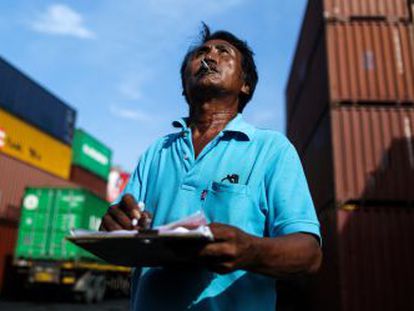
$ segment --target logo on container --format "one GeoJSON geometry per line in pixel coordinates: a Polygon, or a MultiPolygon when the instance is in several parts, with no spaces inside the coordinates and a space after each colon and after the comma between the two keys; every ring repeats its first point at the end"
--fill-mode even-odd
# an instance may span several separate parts
{"type": "Polygon", "coordinates": [[[1,148],[5,146],[6,138],[6,133],[4,129],[0,128],[0,148],[1,148]]]}
{"type": "Polygon", "coordinates": [[[109,162],[108,158],[103,154],[94,148],[86,144],[84,144],[83,143],[82,148],[83,153],[102,165],[106,166],[109,162]]]}
{"type": "Polygon", "coordinates": [[[25,197],[23,203],[24,208],[28,210],[33,210],[37,209],[39,203],[39,199],[36,195],[30,194],[25,197]]]}

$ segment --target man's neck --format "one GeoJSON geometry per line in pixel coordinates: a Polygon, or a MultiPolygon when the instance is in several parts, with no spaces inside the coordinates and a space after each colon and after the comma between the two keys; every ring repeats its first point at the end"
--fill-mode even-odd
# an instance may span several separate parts
{"type": "Polygon", "coordinates": [[[189,126],[193,130],[194,134],[200,134],[202,135],[207,132],[213,132],[217,133],[224,129],[227,124],[238,114],[238,101],[232,102],[224,101],[212,100],[198,105],[193,105],[190,110],[189,126]]]}

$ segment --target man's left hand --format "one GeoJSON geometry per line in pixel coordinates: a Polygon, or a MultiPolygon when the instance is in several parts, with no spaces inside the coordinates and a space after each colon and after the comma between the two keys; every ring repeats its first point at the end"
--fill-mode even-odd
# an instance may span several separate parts
{"type": "Polygon", "coordinates": [[[200,251],[199,256],[201,263],[206,265],[211,271],[222,274],[228,273],[240,269],[245,269],[255,262],[257,251],[255,244],[258,238],[248,234],[236,227],[219,223],[212,223],[209,226],[214,236],[215,242],[208,244],[200,251]]]}

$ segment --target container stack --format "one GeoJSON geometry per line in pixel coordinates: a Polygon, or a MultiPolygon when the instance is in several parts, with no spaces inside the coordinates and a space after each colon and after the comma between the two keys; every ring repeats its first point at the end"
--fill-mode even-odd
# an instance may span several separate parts
{"type": "Polygon", "coordinates": [[[414,236],[414,190],[414,61],[414,38],[411,5],[407,0],[309,0],[286,91],[287,109],[287,135],[299,152],[322,225],[325,255],[321,274],[312,286],[311,297],[313,307],[318,310],[408,310],[414,308],[414,270],[411,263],[414,259],[414,253],[410,251],[409,235],[414,236]]]}
{"type": "Polygon", "coordinates": [[[107,194],[107,186],[111,165],[111,161],[112,151],[102,143],[84,131],[76,128],[74,135],[73,144],[73,153],[71,170],[70,175],[70,180],[75,183],[89,190],[101,198],[106,200],[107,194]]]}
{"type": "Polygon", "coordinates": [[[0,58],[0,288],[1,290],[5,266],[5,262],[10,260],[13,253],[17,234],[17,223],[20,213],[21,199],[27,186],[49,186],[76,187],[69,180],[72,152],[71,147],[76,116],[76,111],[22,73],[4,60],[0,58]]]}

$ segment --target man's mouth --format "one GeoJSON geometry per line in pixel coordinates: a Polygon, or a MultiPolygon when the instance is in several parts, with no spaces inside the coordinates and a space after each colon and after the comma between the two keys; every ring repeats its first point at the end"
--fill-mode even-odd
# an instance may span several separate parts
{"type": "Polygon", "coordinates": [[[205,75],[213,74],[218,73],[218,71],[213,65],[209,64],[208,66],[202,65],[201,65],[196,74],[197,77],[205,75]]]}

